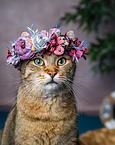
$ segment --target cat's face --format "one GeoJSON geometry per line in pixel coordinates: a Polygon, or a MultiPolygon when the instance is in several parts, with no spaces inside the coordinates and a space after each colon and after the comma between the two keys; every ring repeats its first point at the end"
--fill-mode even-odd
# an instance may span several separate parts
{"type": "Polygon", "coordinates": [[[59,90],[61,88],[65,88],[63,87],[68,86],[70,85],[75,72],[75,66],[76,68],[75,62],[73,62],[71,57],[67,55],[60,56],[54,55],[56,54],[53,54],[49,55],[37,56],[27,64],[26,65],[22,65],[22,78],[27,81],[32,82],[35,86],[39,86],[42,90],[45,90],[49,92],[59,90]]]}

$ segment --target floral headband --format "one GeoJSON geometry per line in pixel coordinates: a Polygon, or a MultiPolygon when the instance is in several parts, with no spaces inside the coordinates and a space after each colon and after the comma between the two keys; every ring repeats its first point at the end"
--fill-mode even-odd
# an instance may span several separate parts
{"type": "Polygon", "coordinates": [[[14,65],[14,67],[20,70],[21,65],[24,59],[30,61],[34,56],[39,55],[45,55],[43,54],[49,55],[52,53],[59,55],[67,54],[71,56],[73,60],[73,61],[77,61],[82,57],[84,57],[85,60],[86,58],[85,54],[86,55],[88,55],[87,50],[88,52],[88,48],[87,44],[85,47],[84,44],[85,40],[82,42],[77,39],[79,38],[75,38],[75,35],[73,31],[70,31],[62,36],[60,29],[56,28],[51,28],[48,33],[45,29],[40,32],[39,33],[38,28],[35,32],[33,29],[33,24],[30,29],[28,26],[27,29],[30,32],[23,32],[19,38],[16,41],[12,42],[11,41],[12,47],[12,48],[7,47],[8,49],[7,60],[6,60],[10,66],[14,65]]]}

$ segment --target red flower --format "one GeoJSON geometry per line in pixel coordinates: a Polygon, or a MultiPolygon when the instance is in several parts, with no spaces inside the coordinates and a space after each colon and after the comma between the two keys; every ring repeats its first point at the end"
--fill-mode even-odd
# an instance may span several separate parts
{"type": "Polygon", "coordinates": [[[76,52],[76,50],[72,48],[72,50],[71,48],[69,52],[68,52],[71,57],[73,57],[76,52]]]}
{"type": "Polygon", "coordinates": [[[57,45],[57,37],[55,33],[50,40],[50,42],[49,42],[51,47],[56,47],[57,45]]]}
{"type": "Polygon", "coordinates": [[[53,52],[55,51],[56,47],[51,47],[50,51],[53,52]]]}
{"type": "Polygon", "coordinates": [[[60,55],[64,53],[64,48],[60,45],[62,44],[66,41],[65,40],[61,40],[61,37],[58,37],[58,39],[56,34],[53,34],[53,35],[50,40],[49,45],[50,43],[50,52],[54,52],[55,54],[60,55]]]}
{"type": "Polygon", "coordinates": [[[79,39],[77,38],[76,38],[75,42],[76,40],[76,45],[79,46],[80,46],[81,42],[82,41],[77,40],[79,39]]]}
{"type": "Polygon", "coordinates": [[[12,56],[10,51],[8,50],[7,58],[11,56],[12,56]]]}

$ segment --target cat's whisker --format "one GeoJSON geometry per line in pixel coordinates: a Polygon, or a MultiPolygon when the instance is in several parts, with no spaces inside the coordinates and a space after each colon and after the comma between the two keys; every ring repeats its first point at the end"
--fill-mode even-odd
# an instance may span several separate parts
{"type": "Polygon", "coordinates": [[[19,86],[18,84],[16,87],[15,87],[11,90],[7,92],[5,92],[5,95],[7,95],[13,92],[18,90],[19,86]]]}
{"type": "MultiPolygon", "coordinates": [[[[91,78],[87,78],[76,76],[77,80],[79,80],[81,82],[91,82],[91,78]]],[[[71,76],[67,76],[68,78],[76,80],[75,79],[75,77],[71,76]]]]}
{"type": "MultiPolygon", "coordinates": [[[[25,86],[29,88],[32,84],[30,82],[26,84],[27,85],[25,86]]],[[[28,92],[25,88],[25,91],[23,92],[19,92],[18,95],[22,94],[20,93],[28,92]]],[[[24,88],[25,84],[21,84],[22,88],[23,86],[24,88]]]]}
{"type": "Polygon", "coordinates": [[[82,82],[76,81],[76,83],[81,85],[89,89],[95,93],[96,93],[94,89],[91,88],[86,85],[81,83],[82,82]]]}
{"type": "MultiPolygon", "coordinates": [[[[6,102],[6,103],[3,104],[3,106],[7,105],[14,100],[15,100],[14,104],[15,102],[16,104],[16,97],[17,96],[14,97],[6,102]]],[[[21,93],[22,92],[18,93],[21,94],[21,93]]],[[[10,92],[12,92],[11,90],[10,92]]],[[[7,93],[9,93],[8,91],[7,93]]],[[[31,85],[31,84],[30,83],[30,85],[31,85]]],[[[17,90],[17,89],[16,88],[16,90],[17,90]]]]}
{"type": "MultiPolygon", "coordinates": [[[[87,91],[90,91],[90,96],[95,96],[94,98],[97,98],[98,95],[97,92],[96,92],[91,88],[80,83],[76,82],[77,83],[73,86],[77,87],[76,86],[81,89],[82,87],[83,92],[85,92],[87,97],[88,95],[89,97],[89,95],[86,90],[84,91],[84,88],[89,90],[87,91]]],[[[89,101],[91,104],[95,102],[95,101],[91,99],[88,97],[89,99],[89,101]]]]}
{"type": "MultiPolygon", "coordinates": [[[[23,92],[18,93],[18,97],[19,101],[18,99],[18,104],[20,104],[20,103],[23,98],[20,94],[21,94],[25,95],[26,92],[26,95],[28,94],[31,89],[28,89],[28,91],[26,90],[23,92]],[[19,96],[20,96],[21,97],[19,97],[19,96]]],[[[27,99],[29,98],[28,96],[27,99]]],[[[31,85],[31,84],[30,83],[30,85],[31,85]]],[[[24,102],[25,102],[25,101],[24,100],[24,102]]]]}
{"type": "Polygon", "coordinates": [[[39,79],[45,79],[46,77],[44,75],[43,77],[39,77],[39,79]]]}
{"type": "MultiPolygon", "coordinates": [[[[72,87],[71,89],[67,83],[67,87],[73,91],[75,95],[75,96],[79,96],[75,94],[77,93],[72,89],[72,87]]],[[[81,107],[82,109],[82,104],[80,103],[79,107],[79,113],[83,113],[81,112],[80,111],[82,110],[81,107]]],[[[79,95],[79,91],[78,93],[79,95]]],[[[81,96],[81,95],[80,94],[80,96],[81,96]]],[[[77,103],[77,102],[76,101],[76,103],[77,103]]]]}
{"type": "Polygon", "coordinates": [[[67,78],[64,76],[60,76],[57,78],[67,78]]]}
{"type": "Polygon", "coordinates": [[[63,82],[66,86],[68,88],[69,87],[70,92],[73,96],[72,92],[74,91],[69,84],[66,83],[68,82],[64,82],[67,80],[63,80],[63,82]]]}
{"type": "MultiPolygon", "coordinates": [[[[69,79],[67,77],[68,81],[72,82],[75,87],[76,87],[77,89],[78,87],[82,94],[84,91],[81,91],[81,86],[80,86],[81,84],[84,88],[84,84],[83,86],[82,84],[77,82],[73,82],[69,79]]],[[[86,87],[89,89],[91,89],[89,87],[85,86],[86,87]]],[[[92,103],[94,102],[90,102],[89,100],[89,104],[92,103]]],[[[85,91],[85,93],[86,93],[86,92],[85,91]]]]}
{"type": "MultiPolygon", "coordinates": [[[[80,81],[78,80],[79,78],[76,81],[74,80],[73,83],[76,83],[82,85],[84,87],[88,88],[90,91],[93,91],[94,93],[96,93],[94,89],[92,89],[91,87],[88,87],[88,85],[86,85],[84,83],[83,84],[81,83],[82,81],[81,79],[80,81]]],[[[69,77],[70,79],[71,77],[69,77]]],[[[83,82],[84,82],[84,81],[83,82]]]]}
{"type": "Polygon", "coordinates": [[[47,82],[44,80],[37,82],[38,86],[40,85],[44,85],[42,84],[47,82]]]}
{"type": "MultiPolygon", "coordinates": [[[[77,93],[80,95],[77,95],[79,99],[89,105],[91,104],[84,93],[78,88],[76,88],[77,90],[76,94],[77,93]],[[79,98],[79,96],[80,96],[80,97],[79,98]]],[[[77,99],[77,98],[76,97],[76,99],[77,99]]]]}
{"type": "Polygon", "coordinates": [[[9,112],[13,109],[17,102],[15,101],[9,110],[9,112]]]}
{"type": "Polygon", "coordinates": [[[45,80],[44,78],[40,79],[42,78],[38,78],[38,81],[45,80]]]}
{"type": "Polygon", "coordinates": [[[20,84],[21,82],[22,81],[18,81],[14,82],[10,82],[7,84],[20,84]]]}
{"type": "Polygon", "coordinates": [[[36,86],[32,88],[28,95],[28,99],[29,98],[32,92],[37,86],[36,86]]]}
{"type": "Polygon", "coordinates": [[[20,77],[18,78],[17,76],[15,79],[14,75],[12,78],[11,75],[9,75],[9,78],[12,80],[21,81],[23,79],[20,77]]]}
{"type": "Polygon", "coordinates": [[[16,99],[16,96],[14,97],[13,98],[9,100],[5,103],[1,104],[4,106],[7,105],[11,102],[16,99]]]}
{"type": "MultiPolygon", "coordinates": [[[[74,91],[73,88],[71,88],[74,92],[75,94],[78,93],[79,93],[79,94],[84,100],[84,102],[85,100],[88,105],[90,104],[88,100],[87,101],[86,97],[81,90],[76,87],[77,91],[77,92],[74,91]]],[[[68,84],[69,86],[69,83],[68,84]]]]}

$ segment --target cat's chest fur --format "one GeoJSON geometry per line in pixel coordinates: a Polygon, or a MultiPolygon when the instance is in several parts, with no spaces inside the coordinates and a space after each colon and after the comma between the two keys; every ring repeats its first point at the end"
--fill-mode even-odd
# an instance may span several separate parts
{"type": "MultiPolygon", "coordinates": [[[[76,133],[77,128],[76,121],[76,110],[75,101],[73,96],[70,95],[72,94],[68,91],[64,92],[61,96],[57,95],[53,95],[53,97],[51,98],[47,96],[46,98],[36,97],[38,98],[32,97],[27,100],[27,96],[23,96],[23,98],[21,99],[17,99],[17,110],[16,127],[16,131],[15,129],[16,135],[16,143],[18,144],[25,141],[26,144],[41,145],[43,144],[54,145],[59,142],[63,144],[63,141],[64,141],[65,144],[67,138],[65,137],[68,133],[73,127],[74,129],[72,132],[77,135],[77,131],[76,133]]],[[[19,92],[22,91],[19,88],[19,92]]],[[[19,95],[18,98],[20,98],[19,95]]]]}

